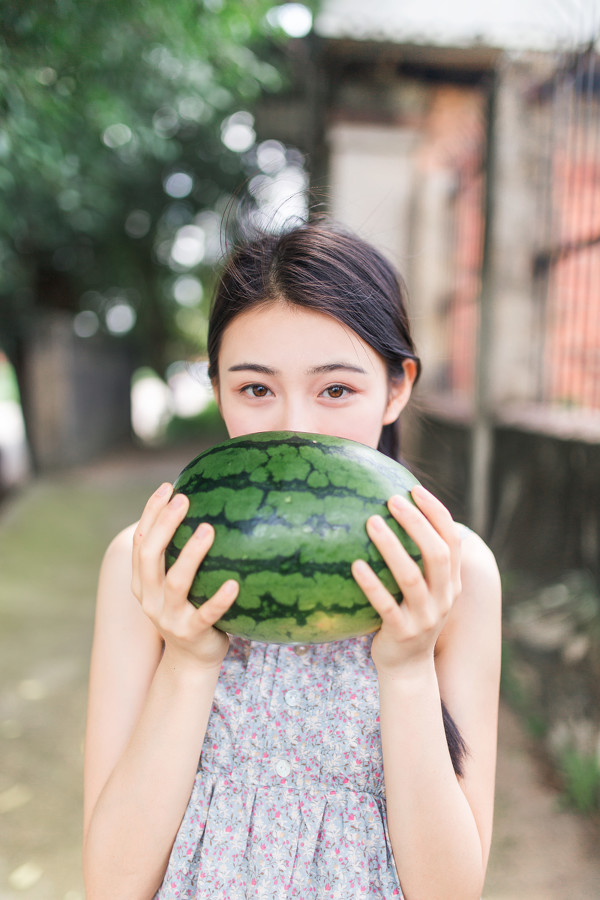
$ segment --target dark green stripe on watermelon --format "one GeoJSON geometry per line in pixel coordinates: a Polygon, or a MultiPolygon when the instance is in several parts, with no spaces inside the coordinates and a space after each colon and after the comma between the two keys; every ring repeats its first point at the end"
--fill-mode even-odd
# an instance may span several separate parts
{"type": "Polygon", "coordinates": [[[388,513],[386,502],[396,492],[407,497],[417,480],[402,466],[365,445],[334,437],[274,431],[235,438],[201,453],[179,474],[174,490],[189,495],[191,508],[166,552],[167,567],[173,564],[185,542],[201,522],[209,522],[215,526],[215,540],[194,581],[189,599],[197,606],[206,601],[230,577],[240,582],[240,596],[218,625],[226,631],[256,640],[284,643],[316,643],[362,635],[376,630],[381,621],[351,576],[350,565],[357,558],[366,559],[398,602],[402,595],[380,555],[366,533],[365,522],[374,512],[383,516],[413,558],[421,564],[420,550],[388,513]]]}

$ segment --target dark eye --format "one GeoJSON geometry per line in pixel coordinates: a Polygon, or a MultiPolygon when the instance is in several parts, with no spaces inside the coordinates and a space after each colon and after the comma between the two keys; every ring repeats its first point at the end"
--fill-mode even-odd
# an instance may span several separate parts
{"type": "Polygon", "coordinates": [[[243,392],[249,395],[256,397],[265,397],[269,393],[269,389],[265,385],[259,384],[252,384],[243,388],[243,392]]]}
{"type": "Polygon", "coordinates": [[[329,397],[333,399],[339,399],[348,393],[348,389],[341,385],[332,385],[326,389],[326,392],[329,397]]]}

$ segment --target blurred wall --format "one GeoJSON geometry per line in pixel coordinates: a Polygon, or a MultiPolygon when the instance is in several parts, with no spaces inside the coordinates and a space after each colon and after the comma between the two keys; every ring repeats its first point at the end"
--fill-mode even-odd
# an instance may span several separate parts
{"type": "MultiPolygon", "coordinates": [[[[523,423],[515,426],[498,424],[494,429],[494,452],[491,471],[491,501],[488,539],[504,572],[523,571],[549,581],[570,570],[586,570],[600,580],[600,444],[595,440],[580,436],[552,434],[549,422],[545,430],[523,423]]],[[[412,439],[409,448],[411,463],[427,485],[445,502],[459,521],[468,520],[470,482],[471,449],[470,423],[427,412],[420,415],[417,422],[418,437],[412,439]]]]}
{"type": "Polygon", "coordinates": [[[126,352],[122,341],[99,335],[82,339],[75,334],[70,314],[53,313],[36,322],[27,342],[27,380],[25,388],[28,417],[29,437],[36,466],[45,469],[74,464],[87,460],[107,449],[129,440],[131,432],[130,415],[130,385],[133,366],[131,353],[126,352]]]}

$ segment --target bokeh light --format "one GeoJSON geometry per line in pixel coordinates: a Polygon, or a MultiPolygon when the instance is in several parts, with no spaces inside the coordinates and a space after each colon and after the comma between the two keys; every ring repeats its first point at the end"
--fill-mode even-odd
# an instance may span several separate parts
{"type": "Polygon", "coordinates": [[[95,335],[98,331],[100,323],[98,316],[93,310],[83,310],[74,317],[73,324],[73,329],[76,335],[81,338],[89,338],[95,335]]]}
{"type": "Polygon", "coordinates": [[[124,335],[131,331],[135,324],[137,318],[135,310],[130,304],[123,300],[115,303],[108,307],[105,313],[105,321],[107,329],[114,335],[124,335]]]}
{"type": "Polygon", "coordinates": [[[178,171],[169,175],[164,181],[163,186],[165,191],[171,198],[181,199],[187,197],[192,191],[194,185],[194,181],[192,176],[186,172],[178,171]]]}
{"type": "Polygon", "coordinates": [[[173,282],[173,295],[176,302],[182,306],[193,307],[197,305],[201,302],[203,295],[203,289],[202,284],[196,277],[189,275],[182,275],[173,282]]]}
{"type": "Polygon", "coordinates": [[[117,149],[127,144],[132,138],[132,131],[128,126],[122,123],[116,123],[109,126],[104,130],[102,138],[104,144],[111,149],[117,149]]]}
{"type": "Polygon", "coordinates": [[[254,118],[251,113],[244,111],[240,111],[231,115],[224,120],[221,127],[221,138],[224,145],[233,152],[242,153],[250,149],[253,145],[256,139],[256,134],[254,130],[254,118]]]}
{"type": "Polygon", "coordinates": [[[171,248],[170,255],[171,262],[179,266],[186,268],[192,268],[200,263],[204,260],[205,252],[205,233],[203,229],[196,225],[185,225],[177,231],[175,239],[171,248]]]}
{"type": "Polygon", "coordinates": [[[311,30],[313,22],[313,18],[312,13],[308,7],[303,4],[294,2],[283,4],[272,8],[267,15],[267,20],[271,26],[280,28],[289,36],[295,38],[302,38],[309,34],[311,30]]]}
{"type": "Polygon", "coordinates": [[[267,140],[260,143],[257,148],[257,164],[262,171],[268,174],[274,174],[280,171],[286,164],[287,160],[285,147],[281,142],[274,140],[267,140]]]}
{"type": "Polygon", "coordinates": [[[151,216],[146,210],[138,209],[133,209],[128,215],[125,222],[125,231],[128,236],[137,239],[142,238],[148,234],[151,224],[151,216]]]}

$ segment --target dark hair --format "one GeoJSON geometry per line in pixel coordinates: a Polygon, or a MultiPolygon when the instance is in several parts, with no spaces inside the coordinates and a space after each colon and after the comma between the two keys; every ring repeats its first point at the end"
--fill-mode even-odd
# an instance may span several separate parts
{"type": "MultiPolygon", "coordinates": [[[[239,314],[257,305],[279,300],[328,315],[350,328],[383,358],[390,380],[404,378],[403,361],[413,359],[420,374],[420,365],[411,336],[407,311],[407,292],[404,282],[387,259],[370,244],[332,224],[319,220],[303,224],[282,234],[263,234],[247,241],[236,248],[226,263],[218,283],[211,311],[208,335],[209,377],[215,381],[218,376],[218,357],[222,336],[228,324],[239,314]]],[[[383,427],[379,448],[386,455],[397,458],[399,449],[396,423],[383,427]]]]}
{"type": "MultiPolygon", "coordinates": [[[[366,241],[328,222],[320,220],[303,224],[282,234],[262,234],[246,240],[234,249],[225,264],[217,285],[210,314],[208,334],[209,378],[214,381],[218,379],[218,356],[224,331],[236,316],[254,307],[278,300],[329,315],[352,330],[383,358],[390,380],[404,378],[403,362],[407,359],[415,360],[418,378],[421,366],[411,337],[407,309],[407,291],[404,282],[387,259],[366,241]]],[[[443,721],[450,755],[456,774],[461,775],[466,746],[452,717],[442,701],[443,721]]],[[[393,458],[399,458],[398,426],[394,423],[383,427],[378,450],[393,458]]]]}

